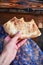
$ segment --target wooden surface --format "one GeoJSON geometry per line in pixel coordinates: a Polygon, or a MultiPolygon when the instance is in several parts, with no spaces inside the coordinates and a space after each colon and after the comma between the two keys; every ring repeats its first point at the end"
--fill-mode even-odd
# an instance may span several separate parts
{"type": "Polygon", "coordinates": [[[27,21],[31,21],[29,20],[34,19],[37,25],[40,23],[42,23],[42,28],[43,26],[43,14],[37,14],[39,15],[34,14],[24,13],[0,13],[0,24],[2,24],[6,22],[10,19],[14,17],[15,16],[18,18],[25,17],[23,18],[27,21]]]}
{"type": "Polygon", "coordinates": [[[42,10],[43,6],[43,3],[33,2],[29,2],[29,0],[24,0],[26,1],[22,0],[10,0],[7,2],[0,2],[0,8],[21,8],[19,9],[30,8],[35,9],[39,8],[40,9],[41,8],[42,10]]]}

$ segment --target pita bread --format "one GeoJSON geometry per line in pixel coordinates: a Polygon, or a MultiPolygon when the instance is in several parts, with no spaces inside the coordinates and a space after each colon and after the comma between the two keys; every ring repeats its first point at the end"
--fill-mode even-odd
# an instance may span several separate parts
{"type": "Polygon", "coordinates": [[[30,22],[23,21],[25,20],[22,18],[19,19],[15,17],[13,18],[4,24],[3,26],[5,30],[10,36],[14,36],[18,31],[21,31],[22,35],[21,36],[22,40],[24,38],[33,38],[37,37],[41,35],[41,33],[36,24],[33,18],[30,22]]]}

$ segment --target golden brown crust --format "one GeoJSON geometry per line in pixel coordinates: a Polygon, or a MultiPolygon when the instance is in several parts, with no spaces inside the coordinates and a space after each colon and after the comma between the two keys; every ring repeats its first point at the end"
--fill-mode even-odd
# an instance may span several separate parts
{"type": "Polygon", "coordinates": [[[33,19],[29,22],[25,22],[23,18],[18,19],[18,18],[15,17],[13,18],[3,25],[3,26],[5,30],[11,37],[17,33],[19,31],[21,31],[22,35],[21,34],[21,39],[26,38],[33,38],[41,35],[41,33],[38,28],[36,24],[33,19]]]}

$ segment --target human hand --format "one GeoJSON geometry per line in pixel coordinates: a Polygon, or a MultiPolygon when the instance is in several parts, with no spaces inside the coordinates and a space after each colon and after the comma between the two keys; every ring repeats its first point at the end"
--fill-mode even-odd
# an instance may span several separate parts
{"type": "Polygon", "coordinates": [[[0,57],[0,65],[9,65],[14,59],[19,48],[25,43],[27,39],[24,39],[20,41],[21,40],[17,40],[20,38],[21,34],[21,32],[17,33],[13,38],[10,38],[8,35],[5,39],[5,43],[6,42],[4,51],[3,52],[0,57]]]}

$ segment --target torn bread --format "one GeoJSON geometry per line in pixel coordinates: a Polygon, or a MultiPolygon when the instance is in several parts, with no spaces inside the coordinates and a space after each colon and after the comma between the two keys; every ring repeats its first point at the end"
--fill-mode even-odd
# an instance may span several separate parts
{"type": "Polygon", "coordinates": [[[41,33],[33,19],[29,22],[25,22],[23,18],[18,19],[18,18],[15,17],[13,18],[4,24],[3,26],[5,30],[10,36],[14,36],[18,31],[21,31],[22,35],[21,36],[22,40],[24,38],[32,38],[37,37],[41,35],[41,33]]]}

